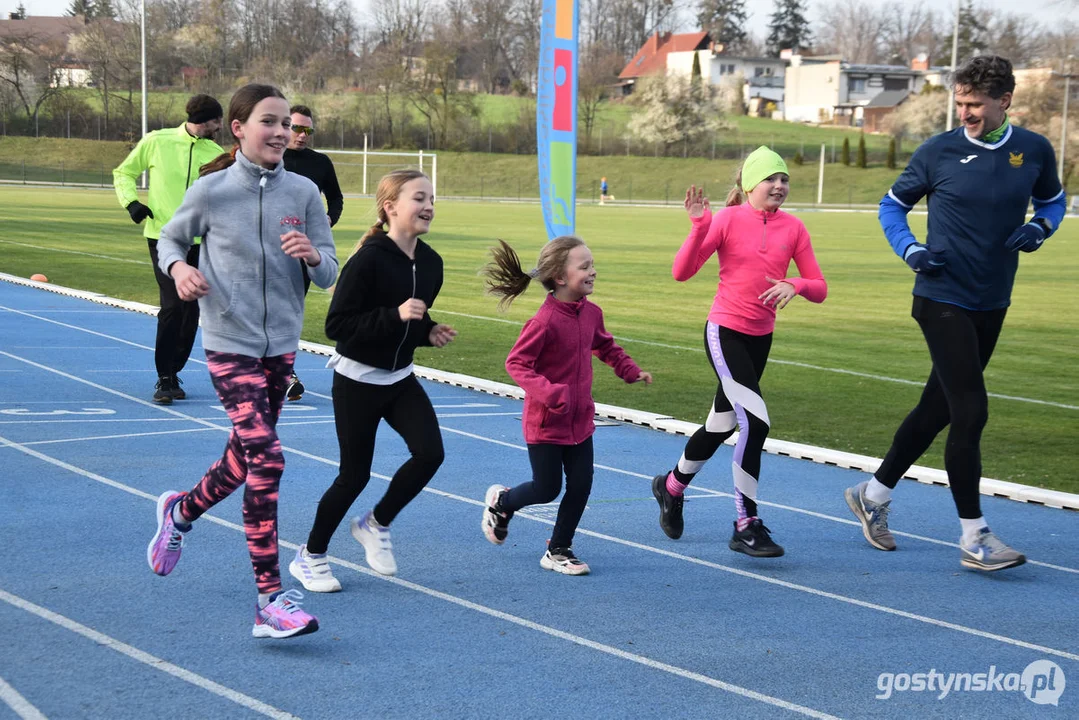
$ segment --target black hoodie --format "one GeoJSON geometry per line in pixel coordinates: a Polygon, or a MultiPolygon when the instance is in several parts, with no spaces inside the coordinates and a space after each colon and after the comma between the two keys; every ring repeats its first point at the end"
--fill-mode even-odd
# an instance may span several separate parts
{"type": "Polygon", "coordinates": [[[383,232],[378,232],[365,240],[357,252],[346,262],[337,282],[326,319],[325,330],[328,337],[336,342],[336,351],[344,357],[375,367],[391,371],[405,367],[413,361],[413,352],[417,346],[430,346],[429,334],[435,323],[426,312],[421,320],[401,321],[398,307],[411,298],[421,299],[430,309],[443,283],[443,261],[437,252],[422,240],[418,240],[413,261],[383,232]]]}

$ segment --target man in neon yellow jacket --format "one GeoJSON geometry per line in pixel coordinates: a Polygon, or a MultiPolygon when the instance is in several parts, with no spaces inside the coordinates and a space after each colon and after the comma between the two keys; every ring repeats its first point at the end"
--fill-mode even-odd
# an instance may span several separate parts
{"type": "MultiPolygon", "coordinates": [[[[142,223],[159,289],[160,306],[155,347],[155,361],[158,378],[153,400],[163,405],[185,398],[178,375],[188,360],[198,328],[199,311],[198,302],[183,302],[177,294],[174,281],[159,270],[157,244],[161,229],[180,206],[188,188],[199,176],[200,167],[225,152],[212,138],[222,125],[223,108],[216,99],[207,95],[195,95],[186,104],[187,121],[176,128],[167,128],[148,133],[113,172],[115,190],[120,203],[128,211],[135,224],[142,223]],[[140,202],[137,190],[137,178],[146,170],[150,171],[147,205],[140,202]]],[[[197,267],[200,244],[197,238],[186,259],[189,264],[197,267]]]]}

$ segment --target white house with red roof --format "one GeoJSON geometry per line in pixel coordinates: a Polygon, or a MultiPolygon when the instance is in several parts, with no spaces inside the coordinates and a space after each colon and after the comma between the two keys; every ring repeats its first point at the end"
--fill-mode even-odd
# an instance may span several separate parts
{"type": "Polygon", "coordinates": [[[709,34],[703,31],[690,33],[655,33],[645,43],[620,73],[619,78],[624,95],[632,94],[637,78],[655,75],[691,75],[695,55],[699,58],[702,78],[715,87],[739,75],[744,79],[743,98],[747,107],[771,102],[781,109],[784,96],[784,76],[788,60],[780,58],[768,58],[736,55],[726,52],[723,45],[713,42],[709,34]]]}

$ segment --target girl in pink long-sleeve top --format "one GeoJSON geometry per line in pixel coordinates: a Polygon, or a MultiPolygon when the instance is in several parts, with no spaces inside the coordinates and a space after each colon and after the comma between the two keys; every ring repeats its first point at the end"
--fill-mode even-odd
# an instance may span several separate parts
{"type": "Polygon", "coordinates": [[[513,488],[493,484],[486,493],[482,527],[487,540],[501,546],[507,535],[509,521],[514,512],[529,505],[553,502],[561,492],[563,467],[567,484],[547,549],[539,564],[545,569],[569,575],[586,575],[590,568],[572,553],[572,540],[590,494],[593,475],[594,402],[592,398],[592,355],[611,366],[618,377],[629,383],[652,382],[604,328],[602,310],[586,298],[592,293],[596,274],[591,253],[580,238],[565,236],[550,240],[542,249],[535,269],[525,273],[515,252],[504,241],[492,252],[493,260],[486,268],[489,292],[502,297],[502,307],[524,292],[533,278],[539,280],[549,293],[537,313],[525,325],[506,362],[506,370],[525,392],[523,428],[534,478],[513,488]]]}
{"type": "Polygon", "coordinates": [[[660,526],[671,539],[678,539],[683,533],[683,494],[686,487],[726,439],[739,430],[732,463],[737,513],[729,548],[756,557],[777,557],[784,554],[758,516],[756,503],[761,453],[771,424],[759,385],[769,353],[777,312],[798,294],[815,303],[824,302],[828,288],[814,255],[807,230],[799,219],[779,209],[789,193],[789,176],[783,158],[764,146],[747,156],[725,208],[712,215],[707,198],[693,186],[686,193],[685,207],[693,227],[674,260],[672,274],[678,282],[692,278],[714,253],[719,259],[719,284],[705,327],[705,349],[720,383],[705,424],[690,438],[674,470],[654,477],[651,489],[660,507],[660,526]],[[800,276],[789,277],[787,271],[793,258],[800,276]]]}

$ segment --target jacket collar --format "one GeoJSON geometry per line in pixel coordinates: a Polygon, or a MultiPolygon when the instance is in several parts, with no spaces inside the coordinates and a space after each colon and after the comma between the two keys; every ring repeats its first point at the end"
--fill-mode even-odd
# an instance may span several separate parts
{"type": "MultiPolygon", "coordinates": [[[[398,245],[388,235],[385,231],[378,231],[364,241],[364,245],[368,244],[385,250],[401,257],[409,262],[413,262],[398,245]]],[[[421,238],[418,238],[415,253],[417,258],[426,251],[427,245],[421,238]]]]}
{"type": "Polygon", "coordinates": [[[579,300],[574,302],[566,302],[556,299],[552,293],[548,293],[545,300],[545,304],[550,306],[553,311],[570,317],[578,317],[588,302],[587,297],[583,297],[579,300]]]}
{"type": "Polygon", "coordinates": [[[752,216],[760,220],[769,219],[769,220],[777,218],[780,214],[780,210],[772,211],[757,210],[747,201],[738,206],[742,212],[752,216]]]}
{"type": "Polygon", "coordinates": [[[237,151],[234,164],[227,168],[232,178],[246,188],[258,191],[262,177],[266,179],[265,189],[271,189],[284,180],[285,174],[283,162],[279,162],[273,170],[268,170],[249,161],[242,152],[237,151]]]}
{"type": "Polygon", "coordinates": [[[191,135],[186,128],[186,121],[180,124],[176,131],[178,136],[188,142],[193,144],[203,140],[211,140],[208,138],[198,138],[191,135]]]}

